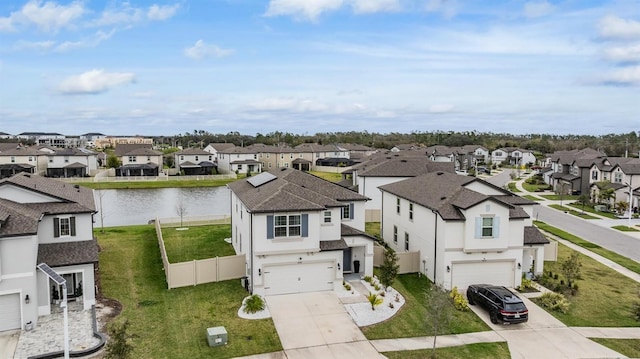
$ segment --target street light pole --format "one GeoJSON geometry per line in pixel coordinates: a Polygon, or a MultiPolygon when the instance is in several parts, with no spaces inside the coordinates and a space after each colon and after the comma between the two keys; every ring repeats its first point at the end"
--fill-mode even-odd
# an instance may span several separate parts
{"type": "Polygon", "coordinates": [[[631,225],[632,209],[632,187],[630,183],[627,183],[629,188],[629,196],[628,215],[628,228],[631,229],[631,225]]]}

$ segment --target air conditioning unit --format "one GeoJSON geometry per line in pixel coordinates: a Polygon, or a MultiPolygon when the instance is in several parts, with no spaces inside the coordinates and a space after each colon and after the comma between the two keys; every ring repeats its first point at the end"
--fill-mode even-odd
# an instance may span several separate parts
{"type": "Polygon", "coordinates": [[[228,335],[226,329],[222,326],[218,327],[212,327],[207,329],[207,337],[208,345],[211,347],[226,345],[228,340],[228,335]]]}

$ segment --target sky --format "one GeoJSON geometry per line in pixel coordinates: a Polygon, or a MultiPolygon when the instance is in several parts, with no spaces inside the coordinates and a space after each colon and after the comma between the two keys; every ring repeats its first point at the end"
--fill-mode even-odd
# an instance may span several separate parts
{"type": "Polygon", "coordinates": [[[201,130],[216,133],[266,134],[276,131],[307,135],[323,132],[369,131],[378,133],[448,131],[471,131],[522,134],[533,133],[594,135],[640,131],[640,0],[601,1],[581,0],[552,1],[546,0],[187,0],[122,1],[4,0],[0,2],[0,133],[55,132],[71,136],[95,131],[108,135],[174,135],[201,130]]]}

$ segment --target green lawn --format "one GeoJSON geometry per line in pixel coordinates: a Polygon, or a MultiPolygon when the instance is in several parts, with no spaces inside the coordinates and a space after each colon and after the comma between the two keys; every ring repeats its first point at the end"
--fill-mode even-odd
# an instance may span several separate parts
{"type": "Polygon", "coordinates": [[[529,195],[525,195],[521,197],[534,201],[541,202],[539,201],[544,201],[544,199],[543,199],[535,196],[529,195]]]}
{"type": "MultiPolygon", "coordinates": [[[[499,342],[497,343],[480,343],[461,346],[442,348],[436,349],[437,358],[442,359],[455,359],[464,358],[485,359],[502,358],[507,359],[512,358],[506,342],[499,342]]],[[[425,349],[421,350],[417,350],[393,352],[385,352],[384,355],[390,359],[415,359],[430,358],[433,353],[433,349],[425,349]]]]}
{"type": "Polygon", "coordinates": [[[365,225],[365,232],[368,234],[381,239],[380,226],[380,222],[366,222],[365,225]]]}
{"type": "Polygon", "coordinates": [[[525,190],[529,192],[539,192],[550,188],[551,187],[547,184],[530,184],[525,181],[522,185],[525,190]]]}
{"type": "Polygon", "coordinates": [[[612,228],[620,231],[627,232],[638,232],[638,231],[633,225],[630,227],[626,225],[619,225],[615,226],[610,227],[612,228]]]}
{"type": "Polygon", "coordinates": [[[539,196],[549,200],[561,200],[566,201],[577,200],[579,196],[573,195],[566,195],[560,196],[556,194],[543,194],[539,196]]]}
{"type": "Polygon", "coordinates": [[[587,214],[586,210],[584,213],[580,211],[575,210],[575,209],[564,206],[563,206],[556,204],[550,204],[549,207],[562,211],[566,212],[575,216],[577,216],[584,219],[601,219],[598,217],[592,216],[588,214],[587,214]]]}
{"type": "MultiPolygon", "coordinates": [[[[571,304],[568,313],[550,312],[557,318],[569,326],[618,327],[636,327],[640,326],[632,310],[634,303],[638,301],[638,292],[640,284],[608,267],[580,253],[581,269],[581,278],[575,281],[579,288],[578,293],[574,296],[567,296],[571,304]]],[[[562,280],[563,276],[561,265],[574,251],[560,243],[558,247],[558,258],[557,262],[544,261],[544,269],[558,275],[562,280]]]]}
{"type": "Polygon", "coordinates": [[[241,286],[240,279],[167,290],[154,228],[152,225],[139,226],[106,228],[104,235],[98,229],[94,232],[100,246],[100,294],[119,301],[123,307],[119,320],[129,319],[129,332],[132,336],[134,348],[131,358],[227,358],[283,350],[271,319],[249,320],[238,318],[237,313],[242,301],[248,294],[241,286]],[[206,328],[224,325],[229,335],[229,344],[222,347],[209,347],[206,340],[206,328]]]}
{"type": "Polygon", "coordinates": [[[178,230],[177,228],[169,227],[162,228],[163,237],[168,258],[170,263],[176,263],[180,262],[235,255],[235,252],[232,245],[223,240],[231,237],[231,225],[206,225],[204,226],[191,226],[186,230],[178,230]]]}
{"type": "Polygon", "coordinates": [[[342,178],[342,174],[340,173],[326,172],[310,171],[309,173],[329,181],[334,182],[339,182],[343,180],[342,178]]]}
{"type": "MultiPolygon", "coordinates": [[[[408,337],[425,336],[434,335],[428,328],[426,321],[427,314],[426,307],[425,290],[430,287],[431,283],[425,276],[418,276],[418,274],[403,274],[398,277],[393,285],[405,298],[406,302],[396,315],[384,322],[362,328],[363,332],[368,339],[381,339],[401,337],[408,337]]],[[[490,330],[488,326],[470,310],[465,312],[455,311],[455,317],[451,322],[449,328],[443,328],[440,334],[456,334],[481,331],[490,330]]]]}
{"type": "MultiPolygon", "coordinates": [[[[584,211],[587,212],[596,214],[605,217],[613,219],[618,219],[618,218],[614,213],[608,212],[595,211],[595,209],[591,206],[586,205],[588,206],[584,206],[584,211]]],[[[570,203],[568,205],[576,209],[581,211],[583,210],[583,206],[581,204],[577,203],[570,203]]]]}
{"type": "Polygon", "coordinates": [[[588,241],[562,230],[539,221],[534,221],[535,225],[542,230],[569,241],[575,244],[588,249],[593,252],[598,254],[630,270],[640,274],[640,263],[607,249],[603,248],[598,245],[588,241]]]}
{"type": "Polygon", "coordinates": [[[508,185],[508,189],[512,192],[516,193],[517,192],[522,192],[516,187],[516,183],[514,182],[509,182],[508,185]]]}
{"type": "Polygon", "coordinates": [[[640,358],[640,339],[621,339],[599,338],[590,338],[590,339],[607,347],[630,358],[640,358]]]}

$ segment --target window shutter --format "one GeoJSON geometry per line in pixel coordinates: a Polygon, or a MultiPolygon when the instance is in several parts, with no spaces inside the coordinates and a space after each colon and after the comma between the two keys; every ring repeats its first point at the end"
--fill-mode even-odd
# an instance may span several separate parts
{"type": "Polygon", "coordinates": [[[482,217],[476,217],[475,222],[475,238],[482,238],[482,217]]]}
{"type": "Polygon", "coordinates": [[[60,237],[60,231],[59,222],[59,218],[54,218],[53,227],[54,225],[54,237],[60,237]]]}
{"type": "Polygon", "coordinates": [[[273,239],[274,237],[274,216],[272,215],[268,215],[267,218],[267,239],[273,239]]]}
{"type": "Polygon", "coordinates": [[[349,216],[350,214],[349,218],[351,219],[354,219],[354,205],[355,204],[351,203],[349,205],[349,216]]]}
{"type": "Polygon", "coordinates": [[[493,237],[496,238],[500,236],[500,224],[499,217],[494,217],[493,222],[493,237]]]}
{"type": "Polygon", "coordinates": [[[308,214],[302,214],[301,217],[301,236],[304,237],[308,237],[308,214]]]}
{"type": "Polygon", "coordinates": [[[77,219],[73,216],[71,217],[70,218],[70,232],[71,236],[76,236],[76,223],[75,219],[77,219]]]}

